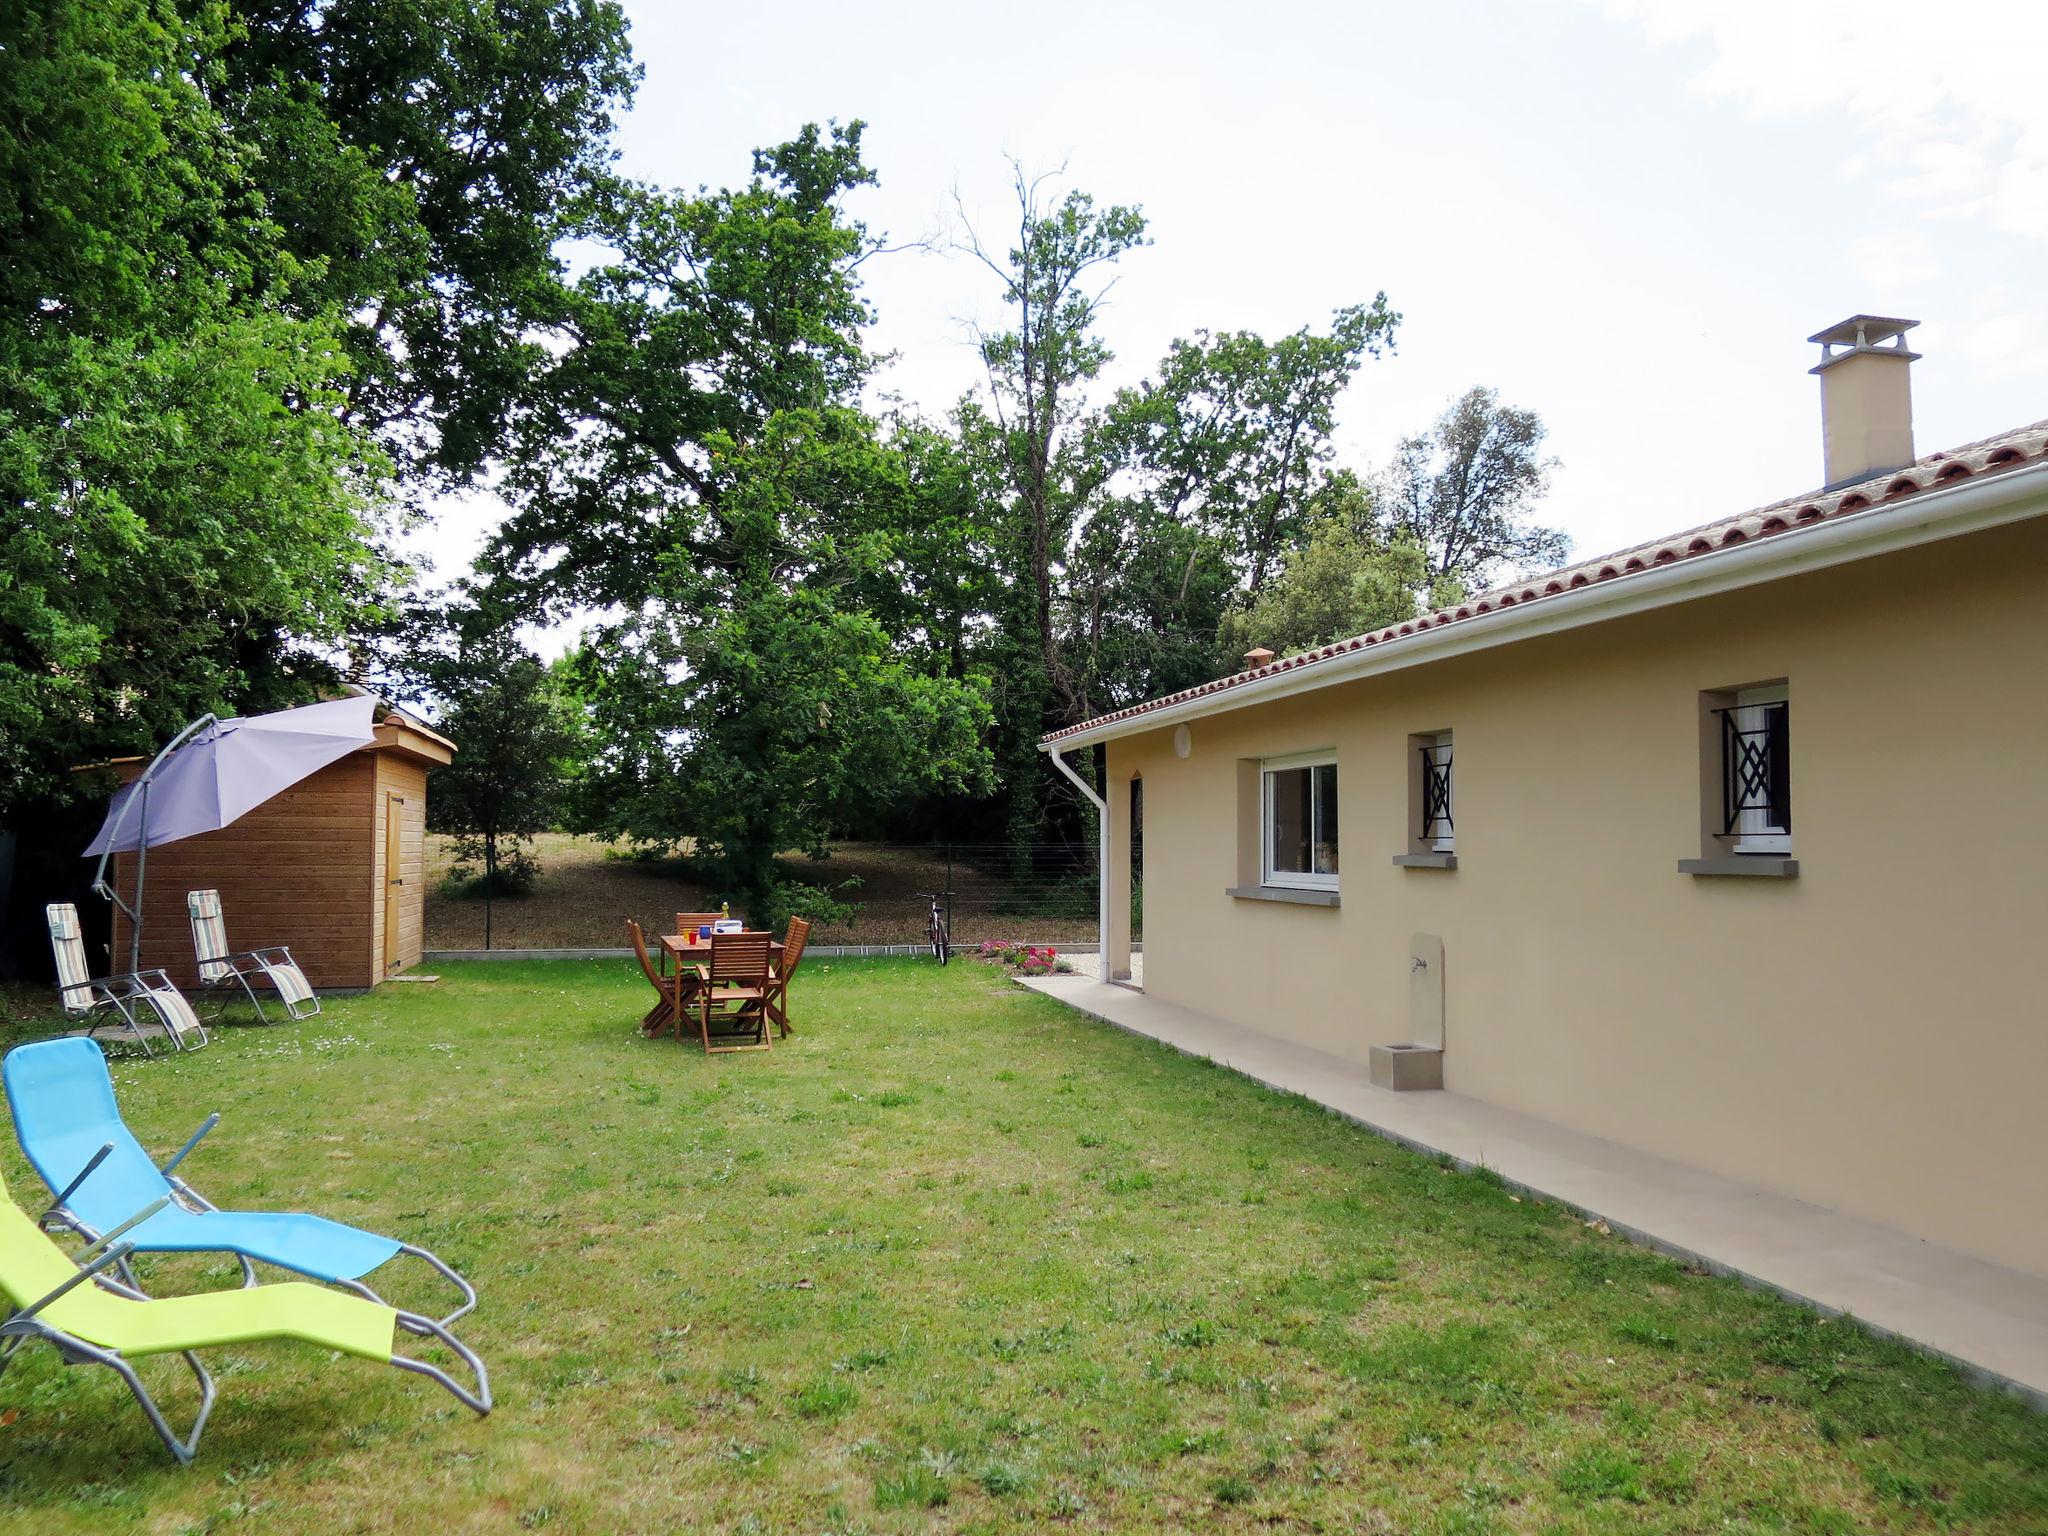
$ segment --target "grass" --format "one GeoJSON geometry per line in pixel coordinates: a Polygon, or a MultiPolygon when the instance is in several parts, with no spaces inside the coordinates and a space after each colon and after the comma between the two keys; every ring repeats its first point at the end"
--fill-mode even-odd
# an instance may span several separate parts
{"type": "MultiPolygon", "coordinates": [[[[2048,1531],[2048,1419],[1967,1386],[1938,1363],[1649,1254],[1220,1070],[1099,1026],[974,966],[823,961],[798,982],[797,1036],[771,1055],[716,1058],[632,1036],[644,986],[621,965],[446,966],[441,984],[336,1001],[306,1025],[228,1031],[204,1054],[116,1068],[124,1109],[148,1145],[168,1152],[211,1109],[225,1118],[185,1171],[223,1203],[312,1209],[421,1240],[464,1268],[484,1295],[465,1332],[492,1364],[500,1408],[482,1423],[413,1378],[285,1345],[221,1355],[222,1399],[195,1468],[172,1468],[109,1376],[26,1351],[0,1383],[0,1528],[13,1532],[1014,1532],[1034,1531],[1741,1532],[2048,1531]]],[[[152,1265],[161,1289],[232,1283],[232,1269],[200,1258],[152,1265]]],[[[10,1145],[0,1163],[23,1202],[37,1190],[10,1145]]]]}

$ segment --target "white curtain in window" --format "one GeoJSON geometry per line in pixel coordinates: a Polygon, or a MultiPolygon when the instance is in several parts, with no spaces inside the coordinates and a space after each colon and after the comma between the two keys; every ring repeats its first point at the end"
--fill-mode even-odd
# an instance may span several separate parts
{"type": "MultiPolygon", "coordinates": [[[[1762,798],[1757,792],[1744,794],[1744,752],[1770,752],[1771,706],[1786,704],[1788,695],[1785,685],[1739,690],[1731,717],[1735,728],[1734,757],[1728,770],[1734,780],[1730,788],[1745,802],[1762,798]]],[[[1737,853],[1769,853],[1790,852],[1789,831],[1765,805],[1750,805],[1738,812],[1735,829],[1737,837],[1734,847],[1737,853]]]]}

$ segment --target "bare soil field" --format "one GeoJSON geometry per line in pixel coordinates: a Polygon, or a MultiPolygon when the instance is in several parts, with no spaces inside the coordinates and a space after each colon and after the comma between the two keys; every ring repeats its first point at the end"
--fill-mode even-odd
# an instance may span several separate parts
{"type": "MultiPolygon", "coordinates": [[[[611,948],[625,944],[625,919],[635,918],[652,933],[670,931],[675,911],[716,908],[720,898],[693,878],[681,859],[635,859],[622,847],[579,835],[545,834],[534,841],[541,872],[534,892],[524,898],[500,898],[491,905],[493,948],[611,948]]],[[[861,909],[852,922],[829,924],[813,933],[813,942],[836,944],[902,944],[924,940],[928,904],[915,893],[949,888],[944,850],[846,843],[822,863],[792,856],[791,877],[823,887],[858,881],[848,895],[861,909]]],[[[1044,876],[1018,883],[957,863],[951,869],[954,939],[962,943],[994,938],[1056,943],[1091,942],[1096,934],[1090,880],[1044,876]]],[[[451,839],[430,834],[425,912],[427,950],[482,948],[486,907],[480,898],[450,892],[445,881],[453,865],[451,839]]]]}

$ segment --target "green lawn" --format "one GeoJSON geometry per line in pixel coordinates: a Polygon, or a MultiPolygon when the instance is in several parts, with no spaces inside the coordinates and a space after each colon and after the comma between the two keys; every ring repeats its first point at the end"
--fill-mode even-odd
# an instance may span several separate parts
{"type": "MultiPolygon", "coordinates": [[[[422,1241],[471,1274],[484,1298],[464,1332],[492,1364],[499,1411],[481,1423],[416,1378],[286,1345],[218,1357],[223,1395],[195,1467],[172,1467],[110,1376],[27,1351],[0,1383],[0,1528],[10,1532],[748,1532],[1318,1530],[1342,1532],[2048,1530],[2048,1421],[1904,1350],[1646,1254],[1476,1176],[1446,1169],[1227,1073],[1094,1024],[973,964],[813,960],[797,987],[798,1036],[772,1054],[715,1058],[633,1036],[646,988],[623,964],[449,966],[440,984],[339,1001],[307,1025],[224,1032],[211,1051],[115,1070],[129,1123],[167,1154],[208,1110],[225,1118],[185,1171],[222,1204],[310,1208],[422,1241]]],[[[156,1288],[229,1284],[233,1271],[191,1259],[151,1267],[156,1288]]],[[[40,1192],[7,1138],[0,1165],[24,1205],[40,1192]]]]}

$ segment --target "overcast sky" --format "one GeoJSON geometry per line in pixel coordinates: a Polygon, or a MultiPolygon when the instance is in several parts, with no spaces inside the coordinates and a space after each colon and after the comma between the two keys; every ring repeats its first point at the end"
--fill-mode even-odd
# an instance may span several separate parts
{"type": "MultiPolygon", "coordinates": [[[[1923,454],[2048,416],[2048,89],[2048,6],[2011,0],[1435,0],[1422,4],[929,4],[708,6],[627,0],[646,80],[620,137],[627,174],[685,187],[744,181],[752,148],[786,139],[808,120],[862,118],[880,186],[852,199],[853,215],[900,240],[948,231],[955,186],[986,235],[1014,219],[1006,157],[1147,213],[1154,245],[1125,259],[1103,327],[1118,356],[1109,383],[1142,377],[1173,338],[1201,327],[1285,333],[1384,289],[1403,317],[1396,356],[1370,363],[1340,406],[1343,459],[1366,470],[1467,386],[1484,383],[1548,421],[1560,470],[1544,512],[1587,556],[1815,487],[1821,482],[1818,389],[1806,336],[1856,311],[1914,317],[1916,445],[1923,454]]],[[[978,376],[963,320],[1001,318],[994,278],[967,258],[909,251],[866,265],[877,349],[899,354],[880,384],[937,416],[978,376]]],[[[420,544],[446,576],[460,569],[498,513],[480,494],[452,507],[420,544]]]]}

